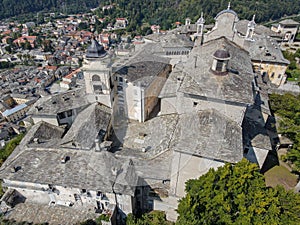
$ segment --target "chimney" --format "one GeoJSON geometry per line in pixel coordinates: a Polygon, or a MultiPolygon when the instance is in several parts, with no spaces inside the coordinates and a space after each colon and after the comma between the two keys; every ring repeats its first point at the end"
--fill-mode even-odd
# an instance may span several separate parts
{"type": "Polygon", "coordinates": [[[95,139],[95,151],[100,151],[100,146],[99,139],[95,139]]]}
{"type": "Polygon", "coordinates": [[[118,173],[118,169],[115,167],[114,166],[111,170],[113,175],[116,176],[117,176],[118,173]]]}

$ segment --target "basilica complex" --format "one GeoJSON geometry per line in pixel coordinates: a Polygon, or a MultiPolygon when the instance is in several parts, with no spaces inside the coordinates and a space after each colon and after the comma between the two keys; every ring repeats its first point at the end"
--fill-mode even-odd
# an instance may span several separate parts
{"type": "Polygon", "coordinates": [[[290,62],[283,57],[278,41],[283,38],[293,39],[276,31],[284,26],[270,29],[255,23],[255,16],[249,20],[239,20],[238,15],[229,7],[216,15],[214,27],[206,27],[203,13],[194,25],[188,18],[185,24],[164,34],[156,33],[144,37],[145,43],[137,45],[133,51],[123,55],[111,50],[106,51],[95,37],[87,50],[85,63],[82,69],[84,74],[85,88],[72,90],[39,100],[29,112],[34,124],[20,144],[0,168],[0,175],[6,192],[1,201],[1,211],[11,211],[20,204],[34,203],[53,207],[64,206],[76,211],[84,209],[109,215],[111,224],[120,223],[128,213],[145,212],[152,210],[164,210],[169,220],[175,221],[177,216],[176,211],[178,200],[185,195],[185,181],[204,175],[210,168],[216,168],[227,163],[236,163],[244,157],[260,166],[261,172],[267,171],[276,158],[277,135],[268,103],[268,90],[286,81],[285,71],[290,62]]]}

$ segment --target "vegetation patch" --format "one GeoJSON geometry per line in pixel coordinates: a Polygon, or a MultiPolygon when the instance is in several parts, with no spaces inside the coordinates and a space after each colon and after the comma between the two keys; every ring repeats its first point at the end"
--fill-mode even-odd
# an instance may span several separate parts
{"type": "Polygon", "coordinates": [[[282,166],[275,166],[269,170],[264,174],[266,182],[266,185],[272,187],[276,187],[277,185],[281,185],[285,187],[286,191],[287,190],[293,189],[296,186],[298,177],[290,172],[286,167],[282,166]]]}
{"type": "Polygon", "coordinates": [[[294,171],[300,171],[300,95],[296,96],[289,94],[280,95],[278,94],[270,94],[270,105],[272,112],[279,117],[280,117],[279,124],[278,132],[285,136],[294,142],[293,146],[287,153],[286,157],[284,157],[285,161],[289,161],[293,164],[292,167],[294,171]]]}
{"type": "Polygon", "coordinates": [[[289,81],[299,81],[300,79],[300,68],[298,64],[297,63],[296,58],[300,58],[300,49],[296,50],[296,49],[297,48],[290,48],[297,51],[294,53],[287,51],[283,51],[283,53],[284,57],[290,61],[290,63],[286,71],[287,76],[289,81]]]}

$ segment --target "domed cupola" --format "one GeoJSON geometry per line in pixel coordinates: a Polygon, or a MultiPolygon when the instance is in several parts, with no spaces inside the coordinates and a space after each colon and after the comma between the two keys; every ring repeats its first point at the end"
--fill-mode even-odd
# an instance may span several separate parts
{"type": "Polygon", "coordinates": [[[97,58],[102,58],[106,56],[107,54],[107,53],[104,49],[104,47],[97,42],[93,36],[91,43],[91,44],[87,49],[86,58],[90,59],[97,58]]]}
{"type": "Polygon", "coordinates": [[[219,75],[226,75],[227,73],[227,68],[230,57],[230,53],[226,50],[224,46],[223,47],[222,49],[218,49],[213,55],[213,61],[211,69],[214,74],[219,75]]]}
{"type": "Polygon", "coordinates": [[[229,1],[227,9],[223,10],[216,15],[215,20],[218,20],[219,17],[225,14],[232,14],[234,17],[234,22],[237,22],[238,20],[238,16],[236,12],[231,9],[231,6],[229,1]]]}

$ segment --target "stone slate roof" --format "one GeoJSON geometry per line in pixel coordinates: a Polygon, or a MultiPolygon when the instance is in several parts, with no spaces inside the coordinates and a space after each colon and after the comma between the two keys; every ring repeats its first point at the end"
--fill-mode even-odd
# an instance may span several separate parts
{"type": "Polygon", "coordinates": [[[284,25],[295,25],[295,26],[300,24],[300,23],[297,22],[291,19],[287,19],[280,21],[279,24],[284,25]]]}
{"type": "Polygon", "coordinates": [[[277,42],[274,40],[270,38],[266,37],[256,37],[255,36],[254,41],[250,41],[248,42],[249,46],[245,46],[248,51],[249,51],[251,59],[257,61],[267,62],[274,63],[279,63],[287,65],[290,63],[287,59],[285,59],[277,42]]]}
{"type": "MultiPolygon", "coordinates": [[[[177,32],[181,34],[194,33],[197,31],[197,24],[191,24],[189,25],[185,25],[179,26],[179,27],[174,29],[174,30],[172,31],[177,32]]],[[[215,26],[212,24],[207,24],[209,25],[204,25],[204,30],[209,30],[213,28],[215,26]]]]}
{"type": "Polygon", "coordinates": [[[187,94],[194,95],[206,98],[216,99],[244,105],[253,103],[253,98],[252,83],[254,76],[251,61],[248,52],[242,49],[238,46],[224,37],[222,37],[217,39],[207,42],[201,46],[195,47],[191,52],[189,58],[190,60],[184,65],[183,70],[184,74],[186,74],[180,87],[179,91],[187,94]],[[215,76],[211,70],[213,59],[213,54],[223,46],[228,51],[231,57],[228,64],[229,70],[228,74],[224,76],[215,76]],[[195,66],[195,59],[196,63],[196,69],[195,66]]]}
{"type": "MultiPolygon", "coordinates": [[[[254,34],[261,35],[275,37],[282,37],[282,34],[277,33],[273,31],[269,28],[262,25],[260,25],[256,24],[254,32],[256,33],[254,34]]],[[[237,22],[235,27],[238,33],[243,34],[241,35],[245,36],[247,32],[248,23],[251,21],[247,20],[241,20],[237,22]]]]}
{"type": "Polygon", "coordinates": [[[68,131],[61,141],[62,144],[72,146],[73,142],[77,145],[82,149],[91,149],[95,143],[95,139],[99,136],[98,135],[101,129],[105,135],[105,133],[109,125],[111,114],[111,110],[105,106],[98,105],[96,102],[82,111],[76,118],[68,131]]]}
{"type": "Polygon", "coordinates": [[[213,109],[180,115],[179,121],[175,130],[173,139],[171,143],[170,148],[176,151],[211,159],[227,162],[235,163],[241,160],[243,156],[242,135],[242,129],[237,123],[231,120],[214,109],[213,109]]]}
{"type": "Polygon", "coordinates": [[[89,58],[102,58],[106,56],[107,55],[106,51],[105,51],[103,46],[98,43],[95,39],[92,39],[92,43],[91,44],[87,49],[86,57],[89,58]]]}
{"type": "Polygon", "coordinates": [[[192,48],[194,44],[186,35],[174,33],[175,32],[169,32],[166,34],[159,34],[157,33],[148,35],[144,38],[151,40],[155,42],[160,42],[163,48],[180,48],[184,47],[188,48],[192,48]]]}
{"type": "Polygon", "coordinates": [[[139,84],[143,87],[148,87],[151,83],[156,77],[157,76],[169,66],[170,65],[165,63],[154,61],[142,61],[144,62],[131,63],[133,64],[126,65],[117,71],[116,70],[115,74],[120,76],[121,75],[130,82],[131,82],[135,85],[139,85],[139,84]]]}
{"type": "Polygon", "coordinates": [[[175,68],[174,67],[168,78],[159,95],[159,98],[170,97],[175,97],[177,93],[178,85],[177,85],[179,81],[178,80],[179,78],[184,76],[183,74],[182,65],[178,65],[178,63],[175,68]]]}
{"type": "Polygon", "coordinates": [[[127,194],[133,196],[138,181],[138,177],[135,172],[134,165],[128,162],[130,160],[118,160],[111,153],[104,151],[100,152],[76,150],[56,149],[34,149],[25,149],[13,159],[10,157],[1,168],[0,177],[6,179],[23,182],[29,182],[43,184],[50,184],[90,190],[100,190],[98,191],[113,193],[112,188],[116,178],[116,183],[113,190],[117,193],[127,194]],[[65,163],[61,163],[61,159],[68,156],[69,160],[65,163]],[[14,167],[18,167],[21,169],[16,172],[10,171],[14,167]],[[113,174],[113,170],[118,171],[117,176],[113,174]]]}
{"type": "Polygon", "coordinates": [[[66,111],[72,109],[77,108],[86,107],[89,103],[87,99],[83,97],[85,94],[85,89],[81,88],[83,89],[78,89],[50,96],[46,98],[42,98],[37,101],[34,106],[29,110],[28,115],[55,115],[58,113],[66,111]]]}
{"type": "Polygon", "coordinates": [[[65,131],[63,128],[55,126],[46,122],[42,121],[38,123],[37,122],[38,127],[34,133],[32,139],[36,138],[40,141],[39,142],[47,141],[53,139],[60,139],[63,135],[65,131]]]}
{"type": "Polygon", "coordinates": [[[253,105],[255,106],[248,107],[242,126],[243,128],[243,142],[245,146],[250,145],[254,147],[255,147],[266,150],[272,150],[272,146],[269,134],[267,129],[266,128],[267,126],[264,121],[261,111],[260,107],[253,105]]]}

